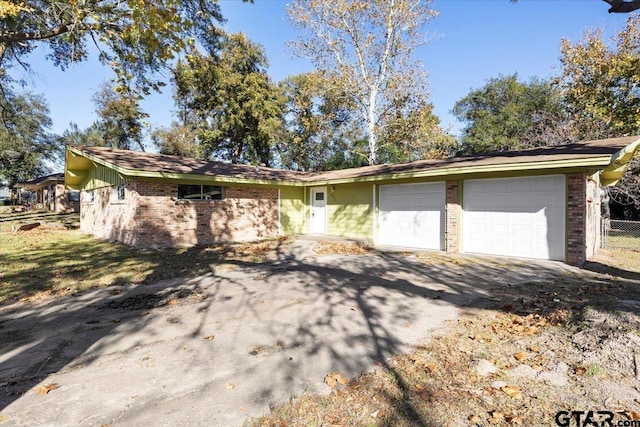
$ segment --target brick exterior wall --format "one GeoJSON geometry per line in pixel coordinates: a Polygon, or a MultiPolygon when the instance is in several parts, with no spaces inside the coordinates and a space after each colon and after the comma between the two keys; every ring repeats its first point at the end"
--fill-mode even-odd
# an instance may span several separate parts
{"type": "Polygon", "coordinates": [[[136,240],[136,233],[135,214],[138,195],[135,189],[135,183],[127,184],[124,201],[113,200],[114,187],[104,187],[93,190],[94,202],[89,202],[89,192],[81,191],[80,227],[81,231],[91,234],[98,238],[116,241],[135,246],[136,240]]]}
{"type": "Polygon", "coordinates": [[[587,179],[586,174],[581,173],[566,174],[567,188],[567,226],[566,230],[567,244],[567,253],[566,262],[571,265],[581,266],[586,262],[587,222],[587,203],[586,199],[587,183],[587,179]]]}
{"type": "Polygon", "coordinates": [[[95,190],[95,199],[93,203],[82,203],[81,216],[81,229],[98,237],[113,240],[140,247],[188,246],[226,241],[246,241],[275,236],[278,234],[278,190],[273,188],[243,187],[225,187],[225,198],[219,201],[203,200],[177,200],[177,184],[159,183],[131,182],[126,185],[125,201],[111,201],[112,187],[95,190]]]}
{"type": "Polygon", "coordinates": [[[461,221],[461,209],[459,197],[460,181],[446,181],[446,193],[445,197],[446,207],[445,213],[446,217],[445,224],[445,252],[454,253],[460,252],[459,244],[461,221]]]}
{"type": "Polygon", "coordinates": [[[60,213],[75,212],[79,212],[79,202],[69,202],[69,193],[63,184],[56,184],[55,191],[55,212],[60,213]]]}

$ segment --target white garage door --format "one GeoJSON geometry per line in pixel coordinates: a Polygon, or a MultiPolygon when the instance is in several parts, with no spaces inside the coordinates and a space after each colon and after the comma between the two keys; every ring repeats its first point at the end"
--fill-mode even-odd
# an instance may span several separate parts
{"type": "Polygon", "coordinates": [[[464,181],[463,200],[463,239],[462,244],[464,252],[544,259],[564,260],[565,248],[565,223],[566,187],[564,174],[552,176],[464,181]]]}
{"type": "Polygon", "coordinates": [[[380,186],[379,242],[383,245],[440,250],[444,249],[444,228],[445,186],[444,182],[431,183],[386,185],[380,186]]]}

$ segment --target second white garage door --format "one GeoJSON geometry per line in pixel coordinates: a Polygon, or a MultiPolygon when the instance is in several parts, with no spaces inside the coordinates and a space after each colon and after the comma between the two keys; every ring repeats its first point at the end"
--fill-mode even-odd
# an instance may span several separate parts
{"type": "Polygon", "coordinates": [[[462,244],[464,252],[557,260],[564,260],[565,246],[566,184],[564,175],[504,179],[464,180],[463,201],[463,240],[462,244]]]}
{"type": "Polygon", "coordinates": [[[384,185],[380,186],[379,243],[383,245],[415,248],[440,250],[444,249],[444,230],[445,186],[444,182],[431,183],[384,185]]]}

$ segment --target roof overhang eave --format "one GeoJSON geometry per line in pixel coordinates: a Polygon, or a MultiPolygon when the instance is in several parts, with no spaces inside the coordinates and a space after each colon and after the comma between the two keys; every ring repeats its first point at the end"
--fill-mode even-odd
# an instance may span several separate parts
{"type": "Polygon", "coordinates": [[[616,185],[622,177],[626,169],[640,147],[640,137],[636,140],[611,156],[611,159],[609,163],[603,170],[601,176],[601,186],[604,187],[616,185]]]}
{"type": "Polygon", "coordinates": [[[611,155],[588,158],[539,162],[529,162],[502,164],[482,165],[473,165],[461,167],[452,167],[397,173],[378,174],[359,177],[340,178],[321,180],[314,180],[306,185],[324,185],[393,180],[423,178],[430,178],[441,177],[476,174],[484,174],[514,172],[528,170],[560,169],[583,168],[601,168],[611,163],[611,155]]]}
{"type": "MultiPolygon", "coordinates": [[[[77,155],[83,156],[93,162],[117,171],[121,175],[132,178],[139,178],[160,179],[182,181],[197,181],[208,182],[213,181],[221,183],[238,184],[281,186],[302,186],[306,184],[302,181],[271,179],[266,178],[262,179],[237,177],[233,176],[196,174],[156,171],[145,171],[126,169],[70,146],[69,151],[77,155]]],[[[73,185],[71,181],[66,185],[73,185]]]]}

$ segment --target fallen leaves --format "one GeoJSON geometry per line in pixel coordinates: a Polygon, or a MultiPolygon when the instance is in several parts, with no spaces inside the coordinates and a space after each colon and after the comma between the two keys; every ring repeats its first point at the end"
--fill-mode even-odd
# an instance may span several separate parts
{"type": "Polygon", "coordinates": [[[476,414],[473,414],[468,417],[469,422],[473,424],[479,424],[482,420],[480,416],[476,414]]]}
{"type": "Polygon", "coordinates": [[[522,398],[522,393],[519,387],[511,385],[507,385],[501,388],[501,390],[507,395],[513,398],[518,399],[522,398]]]}
{"type": "Polygon", "coordinates": [[[498,321],[492,322],[490,326],[495,333],[503,333],[511,335],[532,336],[538,333],[541,328],[548,325],[549,323],[546,318],[538,314],[531,314],[523,316],[511,314],[509,315],[499,316],[498,321]]]}
{"type": "Polygon", "coordinates": [[[202,338],[209,341],[212,341],[213,340],[215,336],[213,335],[209,335],[202,338]]]}
{"type": "Polygon", "coordinates": [[[423,365],[430,373],[433,373],[438,370],[436,369],[438,368],[437,364],[432,362],[428,362],[423,365]]]}
{"type": "Polygon", "coordinates": [[[516,360],[520,361],[526,359],[527,355],[523,352],[518,352],[513,355],[513,356],[516,360]]]}
{"type": "Polygon", "coordinates": [[[640,420],[640,412],[630,411],[625,411],[624,414],[627,418],[629,420],[635,421],[640,420]]]}
{"type": "Polygon", "coordinates": [[[50,383],[50,384],[42,386],[37,389],[38,394],[42,395],[46,395],[47,394],[51,391],[56,389],[60,387],[57,383],[50,383]]]}
{"type": "Polygon", "coordinates": [[[327,384],[330,388],[334,388],[339,384],[343,385],[347,385],[348,383],[348,379],[346,378],[341,374],[336,372],[332,372],[332,373],[327,374],[324,379],[325,384],[327,384]]]}
{"type": "Polygon", "coordinates": [[[323,255],[329,255],[333,254],[340,255],[362,255],[370,253],[370,249],[362,244],[358,243],[330,242],[319,242],[314,249],[316,253],[323,255]]]}

